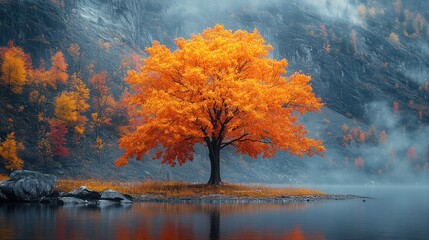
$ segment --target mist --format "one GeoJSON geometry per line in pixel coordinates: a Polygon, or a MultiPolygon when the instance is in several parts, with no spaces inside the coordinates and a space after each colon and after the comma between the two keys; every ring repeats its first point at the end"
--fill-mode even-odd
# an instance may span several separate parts
{"type": "MultiPolygon", "coordinates": [[[[114,98],[119,99],[123,78],[118,67],[122,57],[135,52],[144,57],[144,49],[157,40],[171,49],[175,49],[174,39],[180,37],[187,38],[217,24],[222,24],[228,29],[258,30],[269,45],[274,47],[269,56],[276,59],[286,58],[288,62],[287,76],[298,70],[312,77],[313,92],[326,104],[321,113],[310,114],[301,118],[312,137],[323,140],[327,150],[324,157],[317,156],[300,158],[281,152],[271,159],[253,159],[247,156],[236,154],[234,148],[226,148],[222,153],[222,178],[228,182],[277,183],[390,183],[427,183],[429,167],[428,147],[429,94],[424,85],[429,77],[428,16],[424,11],[426,2],[403,0],[399,12],[391,2],[348,0],[307,0],[207,1],[190,0],[176,1],[167,0],[159,1],[112,0],[102,1],[85,0],[81,1],[65,1],[65,9],[51,7],[57,15],[51,18],[54,23],[59,15],[65,18],[64,24],[57,26],[46,24],[48,28],[36,21],[34,35],[16,43],[31,51],[34,63],[44,56],[50,57],[53,49],[64,49],[72,43],[80,43],[82,58],[80,64],[82,69],[94,62],[96,72],[107,69],[114,98]],[[364,143],[354,139],[345,145],[343,139],[353,128],[360,129],[366,136],[364,143]],[[52,49],[37,50],[40,46],[32,43],[44,36],[52,49]],[[424,25],[415,27],[411,16],[416,17],[418,11],[425,19],[424,25]],[[106,50],[95,47],[100,40],[111,47],[106,50]],[[382,144],[379,139],[382,131],[388,136],[382,144]],[[406,153],[411,149],[415,152],[411,158],[406,153]],[[395,33],[398,39],[390,39],[391,33],[395,33]],[[42,35],[47,28],[51,34],[42,35]],[[71,31],[67,38],[64,29],[71,31]],[[392,109],[395,101],[399,109],[392,109]],[[347,124],[347,132],[340,128],[347,124]],[[364,161],[356,164],[359,157],[364,161]],[[60,42],[70,37],[66,43],[60,42]]],[[[107,144],[102,156],[105,160],[102,171],[97,169],[99,163],[92,163],[86,171],[103,178],[107,170],[110,176],[127,179],[140,179],[183,180],[197,182],[205,182],[209,172],[207,149],[200,145],[195,146],[195,160],[174,168],[148,158],[141,162],[131,160],[129,165],[120,169],[112,168],[113,162],[122,153],[117,144],[117,136],[109,130],[102,134],[107,144]]],[[[91,162],[92,150],[85,149],[80,155],[62,163],[69,176],[83,174],[72,164],[82,159],[91,162]]],[[[14,30],[19,28],[8,28],[1,37],[5,46],[8,40],[33,32],[20,33],[14,30]]],[[[27,14],[18,12],[17,19],[27,14]]],[[[32,21],[21,23],[27,26],[32,21]]]]}
{"type": "MultiPolygon", "coordinates": [[[[326,99],[326,107],[321,113],[305,116],[302,121],[310,131],[310,135],[323,140],[328,150],[323,158],[318,156],[299,158],[282,153],[271,159],[252,159],[246,156],[236,156],[234,148],[226,149],[223,153],[222,172],[226,181],[251,181],[251,178],[240,176],[236,164],[259,176],[259,180],[271,182],[335,183],[339,184],[362,183],[369,184],[412,183],[427,184],[427,155],[429,130],[426,124],[419,119],[417,112],[405,110],[407,99],[400,103],[400,111],[394,114],[392,104],[396,99],[391,92],[383,96],[379,89],[368,99],[361,95],[358,103],[353,101],[344,103],[344,108],[352,109],[360,104],[358,117],[348,115],[336,107],[338,100],[326,99]],[[364,143],[354,143],[344,146],[343,137],[347,134],[340,129],[345,124],[350,128],[359,128],[366,134],[371,128],[375,129],[374,136],[364,143]],[[379,143],[381,131],[387,134],[385,142],[379,143]],[[416,157],[406,156],[410,148],[415,150],[416,157]],[[362,165],[355,163],[358,158],[364,159],[362,165]]],[[[326,69],[326,62],[318,62],[316,56],[324,40],[310,41],[302,40],[310,34],[314,34],[319,39],[322,25],[326,25],[331,44],[351,44],[351,29],[357,29],[357,53],[366,56],[372,55],[384,64],[384,56],[393,51],[386,35],[377,37],[380,47],[374,48],[373,43],[362,37],[373,19],[359,14],[358,8],[362,4],[357,1],[337,0],[309,1],[279,1],[275,0],[263,1],[205,1],[187,0],[171,2],[162,13],[162,18],[170,28],[174,30],[174,37],[182,37],[186,38],[216,24],[221,24],[233,30],[242,29],[250,31],[257,29],[274,49],[270,56],[277,59],[286,58],[289,62],[288,74],[301,70],[312,76],[314,89],[319,95],[330,97],[335,79],[324,76],[327,71],[335,71],[343,76],[341,81],[349,81],[349,75],[357,86],[361,87],[363,83],[368,82],[365,68],[371,68],[370,64],[359,66],[359,70],[341,65],[333,65],[326,69]],[[301,32],[302,36],[296,36],[296,29],[302,19],[313,24],[303,27],[307,32],[301,32]],[[348,32],[341,32],[346,40],[336,43],[335,29],[343,26],[348,32]],[[297,14],[298,10],[310,15],[304,17],[297,14]],[[376,54],[371,53],[376,50],[376,54]]],[[[419,69],[406,67],[397,70],[389,69],[385,71],[397,71],[404,76],[402,84],[408,81],[423,85],[428,73],[423,63],[419,69]]],[[[204,148],[196,145],[197,153],[193,164],[208,166],[204,148]]],[[[170,169],[166,166],[161,168],[173,179],[179,176],[181,169],[170,169]]],[[[347,101],[356,96],[350,96],[342,83],[338,90],[347,101]]],[[[358,64],[361,59],[356,54],[350,53],[346,58],[353,64],[358,64]]],[[[374,5],[378,18],[389,20],[383,14],[379,5],[374,5]]],[[[328,58],[343,54],[341,50],[327,55],[328,58]]],[[[179,168],[191,169],[190,162],[179,168]]],[[[174,48],[173,42],[162,42],[168,46],[174,48]]],[[[364,94],[367,89],[361,89],[364,94]]],[[[202,172],[201,179],[206,174],[202,172]]]]}

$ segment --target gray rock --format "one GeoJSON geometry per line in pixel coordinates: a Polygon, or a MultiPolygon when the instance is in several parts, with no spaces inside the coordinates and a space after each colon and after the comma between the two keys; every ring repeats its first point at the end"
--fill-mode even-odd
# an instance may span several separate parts
{"type": "MultiPolygon", "coordinates": [[[[53,193],[54,185],[55,187],[56,177],[51,174],[43,174],[39,172],[24,170],[18,170],[11,173],[9,180],[3,181],[0,185],[0,191],[3,195],[7,197],[7,201],[39,201],[43,197],[53,193]]],[[[1,200],[4,197],[0,197],[1,200]]]]}
{"type": "Polygon", "coordinates": [[[123,205],[127,204],[131,204],[134,202],[128,199],[123,199],[125,200],[122,200],[119,202],[123,205]]]}
{"type": "Polygon", "coordinates": [[[101,199],[103,200],[98,200],[97,203],[98,206],[102,207],[114,205],[118,205],[120,203],[117,201],[107,200],[101,199]]]}
{"type": "Polygon", "coordinates": [[[106,200],[116,200],[114,201],[129,200],[124,195],[113,190],[108,189],[108,190],[103,191],[101,194],[101,199],[106,200]]]}
{"type": "Polygon", "coordinates": [[[101,198],[101,194],[100,193],[89,189],[85,186],[82,186],[78,188],[71,191],[64,195],[64,197],[73,197],[85,200],[94,201],[94,200],[98,200],[101,198]]]}
{"type": "Polygon", "coordinates": [[[4,201],[8,201],[8,199],[6,195],[4,195],[0,190],[0,202],[4,201]]]}
{"type": "Polygon", "coordinates": [[[63,205],[70,204],[84,204],[88,203],[88,201],[73,197],[62,197],[58,198],[58,200],[59,205],[60,204],[65,204],[63,205]]]}

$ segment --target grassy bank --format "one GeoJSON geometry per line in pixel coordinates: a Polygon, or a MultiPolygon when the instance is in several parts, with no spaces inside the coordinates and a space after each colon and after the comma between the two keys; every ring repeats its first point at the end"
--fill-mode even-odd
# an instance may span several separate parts
{"type": "Polygon", "coordinates": [[[0,174],[0,181],[7,180],[9,179],[9,177],[5,175],[0,174]]]}
{"type": "Polygon", "coordinates": [[[221,194],[242,197],[269,197],[292,196],[320,196],[325,194],[317,190],[300,188],[274,188],[256,185],[254,186],[235,184],[226,184],[219,187],[209,186],[205,184],[199,184],[180,182],[167,182],[155,181],[133,182],[99,181],[101,180],[79,180],[75,179],[71,180],[66,180],[58,180],[55,191],[62,192],[67,192],[81,186],[86,186],[90,189],[97,191],[102,191],[108,189],[112,189],[119,192],[136,196],[144,194],[153,194],[162,195],[166,197],[175,197],[202,196],[212,194],[221,194]]]}

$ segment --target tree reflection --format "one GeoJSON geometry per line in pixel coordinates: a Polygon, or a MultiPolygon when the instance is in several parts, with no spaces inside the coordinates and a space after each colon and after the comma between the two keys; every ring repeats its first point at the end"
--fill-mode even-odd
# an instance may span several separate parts
{"type": "Polygon", "coordinates": [[[220,239],[220,212],[218,207],[215,207],[210,210],[210,226],[209,239],[212,240],[216,240],[220,239]]]}
{"type": "Polygon", "coordinates": [[[178,204],[156,203],[136,203],[129,207],[114,206],[97,208],[70,206],[57,207],[38,205],[6,205],[0,206],[0,234],[2,239],[78,239],[161,239],[172,240],[183,239],[187,240],[200,239],[209,239],[213,240],[222,239],[284,239],[299,240],[312,239],[321,240],[325,239],[324,234],[309,232],[298,225],[286,225],[282,227],[281,223],[274,223],[270,225],[261,220],[263,215],[270,212],[287,211],[298,211],[306,207],[306,204],[288,205],[246,204],[178,204]],[[254,223],[249,225],[249,220],[254,223]]]}

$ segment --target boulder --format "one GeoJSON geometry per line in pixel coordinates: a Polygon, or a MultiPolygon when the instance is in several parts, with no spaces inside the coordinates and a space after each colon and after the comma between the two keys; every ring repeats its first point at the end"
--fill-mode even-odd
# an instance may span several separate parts
{"type": "MultiPolygon", "coordinates": [[[[43,174],[39,172],[34,171],[22,170],[18,170],[10,173],[10,179],[2,182],[1,181],[0,188],[1,195],[5,196],[7,199],[2,201],[39,201],[45,196],[52,194],[55,186],[56,178],[53,174],[43,174]]],[[[0,200],[5,198],[0,196],[0,200]]]]}
{"type": "Polygon", "coordinates": [[[106,200],[111,200],[115,201],[128,200],[124,195],[113,190],[108,189],[108,190],[103,191],[101,194],[101,199],[106,200]]]}
{"type": "Polygon", "coordinates": [[[73,197],[85,200],[91,201],[98,200],[101,198],[101,194],[100,193],[89,189],[85,186],[82,186],[69,192],[64,195],[64,197],[73,197]]]}
{"type": "Polygon", "coordinates": [[[65,205],[68,204],[84,204],[88,203],[88,201],[73,197],[62,197],[58,198],[58,203],[61,204],[65,205]]]}
{"type": "Polygon", "coordinates": [[[114,205],[117,205],[121,204],[117,201],[107,200],[102,199],[97,201],[97,205],[100,207],[106,207],[114,205]]]}
{"type": "Polygon", "coordinates": [[[108,190],[103,191],[101,194],[101,200],[99,201],[99,205],[108,205],[113,203],[120,204],[131,204],[133,199],[132,196],[126,194],[122,194],[113,190],[108,189],[108,190]]]}

